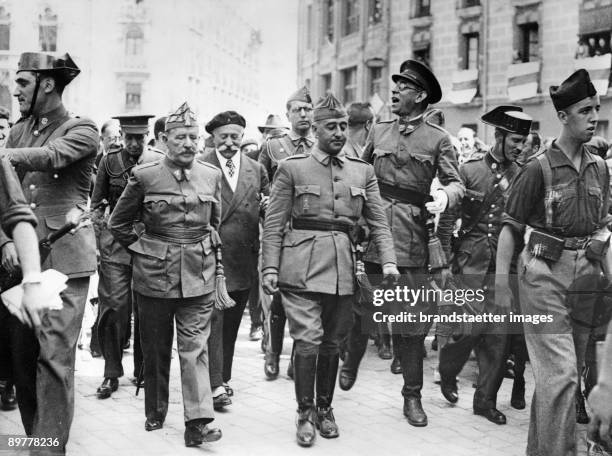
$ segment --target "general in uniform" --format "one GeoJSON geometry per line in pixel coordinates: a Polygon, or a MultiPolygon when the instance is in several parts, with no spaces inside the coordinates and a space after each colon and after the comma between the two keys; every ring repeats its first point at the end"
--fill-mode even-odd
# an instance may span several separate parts
{"type": "MultiPolygon", "coordinates": [[[[105,361],[104,380],[96,392],[98,399],[108,398],[118,387],[118,378],[124,375],[122,363],[123,347],[129,338],[132,312],[132,277],[131,256],[113,237],[106,225],[106,221],[102,219],[100,234],[100,256],[98,294],[99,300],[99,309],[97,325],[97,336],[100,348],[105,361]]],[[[165,155],[155,149],[146,147],[145,142],[148,131],[148,121],[154,115],[128,115],[113,117],[119,119],[124,145],[112,147],[100,162],[91,204],[95,208],[106,200],[111,214],[128,181],[129,176],[134,166],[162,159],[165,155]]],[[[134,377],[138,378],[142,362],[138,321],[136,316],[134,332],[134,377]]],[[[97,211],[103,219],[106,205],[97,211]]]]}
{"type": "MultiPolygon", "coordinates": [[[[19,102],[22,117],[11,130],[5,149],[0,154],[9,158],[21,179],[24,194],[38,220],[37,233],[41,240],[67,223],[67,213],[77,207],[84,209],[88,200],[92,170],[97,150],[99,137],[96,125],[89,119],[71,117],[62,102],[61,95],[65,87],[81,72],[68,54],[58,57],[47,53],[30,52],[21,54],[17,70],[15,95],[19,102]]],[[[95,238],[93,228],[89,225],[57,241],[41,269],[53,268],[68,276],[67,289],[62,292],[63,309],[48,312],[37,335],[24,325],[11,327],[11,342],[19,407],[26,433],[38,437],[58,438],[60,452],[65,450],[74,411],[74,374],[75,352],[85,306],[90,276],[96,272],[95,238]]]]}
{"type": "MultiPolygon", "coordinates": [[[[400,73],[392,76],[395,86],[392,90],[392,110],[400,118],[375,124],[366,144],[363,159],[372,163],[378,180],[384,207],[393,237],[393,243],[404,285],[414,288],[428,288],[428,267],[427,232],[425,225],[430,213],[438,213],[457,204],[463,196],[464,188],[459,174],[456,154],[447,132],[434,123],[427,121],[424,117],[427,106],[438,102],[442,95],[438,81],[428,67],[414,60],[407,60],[400,66],[400,73]],[[442,186],[434,192],[433,201],[428,202],[432,181],[437,176],[442,186]]],[[[404,381],[402,392],[404,399],[404,412],[410,424],[417,426],[427,426],[427,417],[421,405],[421,391],[423,380],[423,343],[431,324],[395,325],[392,329],[394,343],[398,348],[404,381]]],[[[372,242],[366,253],[366,272],[380,274],[380,260],[372,242]]],[[[414,312],[434,312],[435,302],[417,302],[407,310],[414,312]]]]}
{"type": "Polygon", "coordinates": [[[599,97],[586,70],[582,69],[575,72],[559,86],[550,87],[550,95],[562,127],[560,136],[540,154],[525,164],[512,185],[506,206],[506,215],[499,241],[496,286],[496,303],[503,308],[510,307],[510,288],[508,274],[516,237],[525,237],[526,243],[518,262],[518,285],[521,310],[525,316],[542,315],[550,316],[552,321],[524,325],[526,343],[535,379],[526,455],[577,455],[575,397],[579,373],[583,364],[588,332],[576,333],[567,299],[569,290],[577,279],[587,276],[600,277],[603,265],[609,265],[609,253],[605,250],[610,239],[608,210],[610,202],[609,173],[604,160],[592,152],[586,144],[593,136],[598,119],[599,97]]]}
{"type": "Polygon", "coordinates": [[[165,159],[135,167],[128,183],[109,220],[109,227],[114,238],[133,254],[133,285],[140,321],[140,334],[144,360],[146,430],[151,431],[162,428],[168,409],[168,391],[174,324],[176,320],[177,344],[180,363],[184,411],[186,446],[196,446],[205,441],[214,441],[221,438],[221,430],[206,426],[215,419],[209,380],[207,344],[214,301],[216,263],[210,234],[220,226],[221,171],[215,167],[195,159],[198,134],[197,119],[185,102],[166,122],[165,142],[168,149],[165,159]],[[144,232],[139,236],[134,229],[137,221],[144,223],[144,232]]]}
{"type": "Polygon", "coordinates": [[[351,323],[353,295],[355,291],[354,246],[351,234],[362,215],[370,228],[372,242],[378,249],[385,274],[397,274],[391,236],[383,209],[373,168],[359,159],[345,156],[341,151],[346,140],[347,118],[346,112],[334,96],[330,95],[315,108],[314,117],[317,142],[309,155],[297,154],[279,163],[264,224],[263,245],[263,288],[270,293],[279,290],[289,323],[290,333],[295,342],[294,364],[296,397],[298,405],[297,438],[298,445],[309,446],[315,442],[315,424],[323,438],[338,437],[338,429],[331,409],[339,358],[339,343],[347,333],[351,323]],[[315,377],[316,381],[316,412],[314,406],[315,377]]]}
{"type": "MultiPolygon", "coordinates": [[[[280,161],[296,154],[308,154],[313,147],[314,139],[311,132],[312,120],[312,99],[307,88],[303,87],[290,96],[286,103],[287,113],[287,118],[291,124],[291,129],[287,132],[268,137],[262,145],[259,157],[259,161],[267,171],[270,183],[272,182],[280,161]]],[[[280,295],[274,294],[268,316],[269,338],[266,351],[266,357],[264,368],[266,376],[270,379],[275,379],[279,373],[279,358],[282,352],[286,317],[280,299],[280,295]]],[[[294,376],[291,361],[287,373],[290,377],[294,376]]]]}
{"type": "MultiPolygon", "coordinates": [[[[438,227],[438,233],[444,245],[450,241],[456,219],[461,218],[461,228],[453,250],[451,261],[453,274],[459,277],[462,288],[484,291],[484,301],[470,301],[470,306],[479,314],[496,312],[493,292],[497,244],[505,202],[511,183],[519,168],[515,162],[530,131],[532,120],[519,106],[498,106],[481,117],[482,121],[495,127],[495,144],[486,154],[472,154],[459,168],[466,190],[461,204],[441,215],[438,227]]],[[[449,402],[456,403],[458,399],[456,379],[474,348],[478,360],[479,374],[473,402],[474,413],[484,416],[495,424],[506,424],[505,415],[496,408],[497,393],[504,377],[507,336],[507,326],[501,323],[488,324],[474,324],[471,333],[457,339],[453,338],[440,347],[439,367],[442,393],[449,402]]]]}

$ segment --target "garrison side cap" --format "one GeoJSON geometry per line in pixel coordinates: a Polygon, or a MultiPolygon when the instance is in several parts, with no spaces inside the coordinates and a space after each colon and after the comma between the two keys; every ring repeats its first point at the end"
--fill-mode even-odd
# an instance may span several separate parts
{"type": "Polygon", "coordinates": [[[174,128],[183,127],[193,127],[198,126],[197,122],[197,118],[194,112],[192,111],[187,102],[184,102],[175,112],[167,116],[165,127],[166,132],[174,128]]]}
{"type": "Polygon", "coordinates": [[[531,130],[532,118],[524,112],[520,106],[512,105],[501,105],[482,115],[481,120],[482,122],[500,129],[507,132],[527,136],[531,130]]]}
{"type": "Polygon", "coordinates": [[[293,101],[298,101],[312,104],[312,99],[309,90],[306,86],[303,86],[303,87],[299,89],[295,92],[288,98],[287,103],[289,103],[293,101]]]}
{"type": "Polygon", "coordinates": [[[584,69],[579,69],[571,75],[559,86],[550,86],[549,91],[554,107],[558,111],[562,110],[586,98],[595,96],[597,92],[591,81],[589,73],[584,69]]]}
{"type": "Polygon", "coordinates": [[[146,115],[127,114],[112,117],[113,119],[117,119],[119,121],[121,130],[125,134],[142,134],[146,135],[149,130],[149,119],[153,118],[156,116],[145,114],[146,115]]]}
{"type": "Polygon", "coordinates": [[[25,71],[29,71],[37,73],[48,73],[58,78],[66,85],[70,83],[81,71],[68,53],[62,55],[58,55],[42,52],[25,52],[20,55],[17,72],[25,71]]]}
{"type": "Polygon", "coordinates": [[[320,100],[315,107],[313,113],[313,121],[317,122],[323,120],[339,118],[344,118],[348,117],[346,111],[340,102],[333,94],[329,93],[326,97],[320,100]]]}
{"type": "Polygon", "coordinates": [[[400,67],[400,72],[391,76],[392,80],[396,83],[400,80],[407,80],[415,84],[426,92],[428,96],[427,100],[429,104],[434,104],[440,101],[442,97],[442,91],[439,82],[429,67],[418,61],[410,59],[403,62],[400,67]]]}

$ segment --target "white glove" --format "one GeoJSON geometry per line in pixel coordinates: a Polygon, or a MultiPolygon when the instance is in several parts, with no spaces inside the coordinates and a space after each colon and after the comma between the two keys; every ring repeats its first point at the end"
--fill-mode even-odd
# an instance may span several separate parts
{"type": "Polygon", "coordinates": [[[425,204],[426,208],[429,212],[433,214],[437,214],[443,212],[447,208],[448,204],[448,196],[444,190],[438,188],[433,196],[434,200],[425,204]]]}

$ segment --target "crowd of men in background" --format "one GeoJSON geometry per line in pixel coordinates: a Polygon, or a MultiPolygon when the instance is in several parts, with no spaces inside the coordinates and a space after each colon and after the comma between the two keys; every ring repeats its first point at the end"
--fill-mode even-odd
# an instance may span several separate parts
{"type": "MultiPolygon", "coordinates": [[[[25,52],[19,62],[16,93],[22,117],[10,130],[8,112],[0,111],[2,228],[0,242],[4,273],[23,268],[24,308],[15,316],[0,305],[0,375],[2,408],[19,407],[26,435],[52,439],[40,453],[65,452],[74,409],[74,357],[91,276],[98,273],[98,314],[92,333],[91,351],[104,357],[103,381],[95,393],[100,400],[113,396],[124,373],[123,350],[134,340],[133,384],[145,391],[145,431],[162,429],[167,415],[171,354],[176,332],[183,396],[186,447],[221,439],[221,429],[210,427],[216,411],[230,406],[237,392],[230,386],[236,338],[246,308],[250,311],[250,340],[262,340],[265,377],[278,378],[286,324],[294,342],[287,373],[295,382],[297,443],[308,448],[319,436],[333,439],[340,435],[332,405],[336,381],[345,392],[354,386],[370,336],[375,337],[380,358],[391,359],[391,373],[403,375],[403,413],[411,426],[426,427],[429,420],[421,399],[425,338],[432,330],[432,322],[372,324],[371,288],[400,284],[414,289],[459,288],[484,291],[482,303],[464,308],[474,315],[552,315],[547,324],[525,324],[523,329],[503,324],[436,325],[440,392],[452,405],[458,401],[457,376],[474,349],[480,371],[473,399],[473,412],[500,426],[507,417],[497,409],[497,395],[504,376],[514,377],[511,406],[525,409],[525,366],[529,357],[535,380],[527,454],[576,455],[575,424],[589,422],[584,397],[590,395],[593,443],[610,444],[612,351],[609,337],[602,364],[595,362],[596,343],[605,339],[607,319],[599,315],[610,264],[610,177],[605,161],[608,143],[594,138],[600,101],[586,70],[579,70],[549,91],[562,132],[558,138],[543,141],[520,105],[497,106],[479,119],[494,129],[494,141],[486,146],[469,127],[460,128],[455,138],[444,129],[444,112],[431,108],[443,95],[433,71],[418,61],[406,60],[392,77],[391,120],[378,120],[368,103],[343,104],[330,93],[315,103],[305,86],[287,98],[287,127],[280,116],[271,114],[260,127],[262,141],[244,138],[246,118],[230,109],[205,120],[205,138],[196,115],[186,103],[156,121],[149,141],[151,115],[118,115],[98,128],[88,119],[70,116],[62,101],[63,89],[81,72],[71,57],[25,52]],[[33,259],[33,230],[53,244],[42,260],[42,269],[57,269],[68,277],[61,310],[50,309],[39,297],[42,276],[33,259]],[[76,206],[82,210],[76,223],[71,214],[76,206]]],[[[389,302],[387,313],[407,311],[430,315],[460,311],[422,298],[417,302],[389,302]]]]}

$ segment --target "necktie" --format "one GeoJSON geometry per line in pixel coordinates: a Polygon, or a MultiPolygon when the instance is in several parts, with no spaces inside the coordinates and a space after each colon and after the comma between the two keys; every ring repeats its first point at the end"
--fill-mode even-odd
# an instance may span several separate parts
{"type": "Polygon", "coordinates": [[[227,159],[226,166],[228,169],[228,175],[231,177],[233,177],[235,170],[235,166],[232,160],[233,159],[227,159]]]}
{"type": "Polygon", "coordinates": [[[400,116],[399,122],[398,129],[401,134],[406,135],[407,135],[413,131],[414,129],[413,124],[412,126],[409,120],[400,116]]]}
{"type": "Polygon", "coordinates": [[[330,164],[342,168],[343,164],[341,160],[336,156],[328,155],[329,156],[325,159],[324,160],[324,165],[327,166],[330,164]]]}

